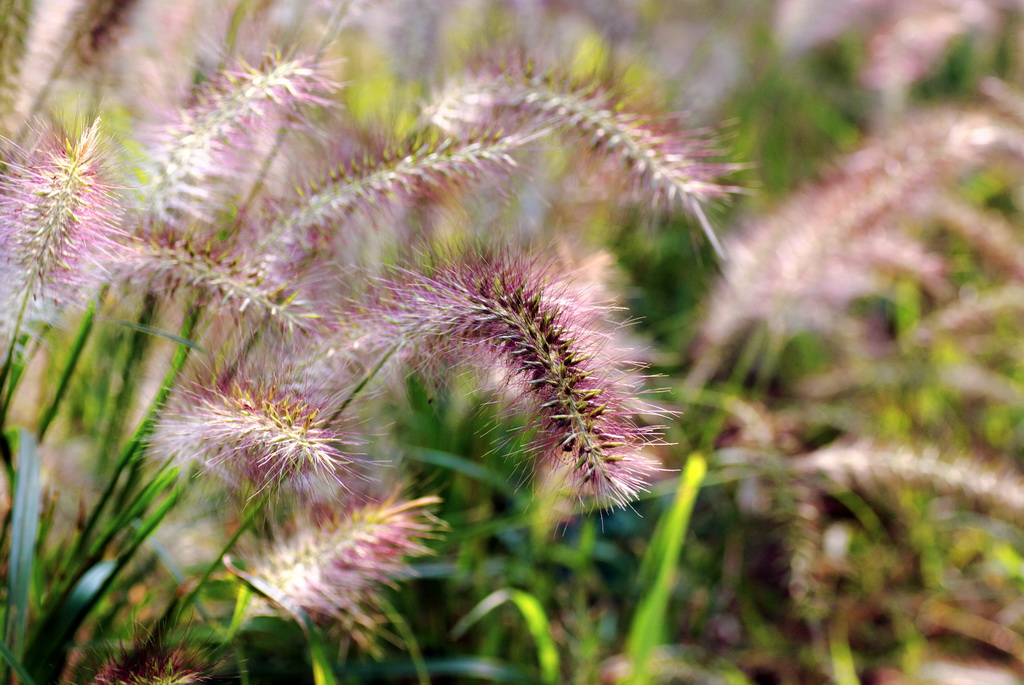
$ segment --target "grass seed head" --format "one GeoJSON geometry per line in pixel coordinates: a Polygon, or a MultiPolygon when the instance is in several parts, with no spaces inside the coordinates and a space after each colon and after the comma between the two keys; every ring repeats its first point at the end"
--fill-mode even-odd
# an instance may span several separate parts
{"type": "Polygon", "coordinates": [[[471,360],[487,371],[496,371],[512,390],[535,432],[533,449],[558,465],[580,497],[595,497],[602,503],[626,504],[642,490],[657,467],[640,452],[656,439],[657,430],[637,425],[633,417],[639,408],[635,388],[636,382],[606,348],[606,335],[598,329],[602,312],[575,296],[555,276],[522,259],[492,255],[479,255],[461,259],[444,259],[426,273],[409,273],[404,279],[388,284],[379,316],[393,325],[392,334],[418,342],[421,358],[471,360]]]}

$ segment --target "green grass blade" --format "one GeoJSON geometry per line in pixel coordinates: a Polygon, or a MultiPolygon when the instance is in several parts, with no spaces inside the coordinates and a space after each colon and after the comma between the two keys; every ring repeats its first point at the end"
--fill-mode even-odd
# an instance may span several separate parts
{"type": "Polygon", "coordinates": [[[457,623],[451,632],[453,638],[457,638],[463,634],[474,624],[497,607],[506,602],[514,603],[524,618],[537,646],[537,651],[543,683],[550,684],[559,682],[559,655],[551,630],[550,623],[539,601],[531,594],[518,590],[501,589],[483,599],[479,604],[457,623]]]}
{"type": "Polygon", "coordinates": [[[838,685],[861,685],[855,666],[853,653],[849,642],[845,625],[842,625],[842,620],[833,622],[829,636],[829,642],[833,681],[838,685]]]}
{"type": "Polygon", "coordinates": [[[100,322],[111,323],[125,328],[157,337],[163,338],[189,348],[196,350],[197,352],[204,353],[203,348],[196,342],[186,337],[165,331],[140,323],[125,320],[102,317],[96,317],[96,321],[100,322]]]}
{"type": "Polygon", "coordinates": [[[37,675],[40,681],[48,682],[56,678],[63,666],[63,658],[57,656],[65,653],[67,644],[84,618],[99,599],[117,568],[118,561],[110,559],[98,563],[87,571],[77,582],[68,598],[35,632],[35,638],[26,651],[25,664],[29,671],[37,675]]]}
{"type": "Polygon", "coordinates": [[[516,490],[503,475],[497,473],[471,460],[443,451],[425,448],[410,449],[407,458],[424,463],[441,467],[477,480],[487,485],[506,496],[512,496],[516,495],[516,490]]]}
{"type": "Polygon", "coordinates": [[[39,419],[38,432],[38,438],[41,442],[48,429],[58,412],[60,405],[64,398],[73,375],[93,327],[96,307],[96,301],[89,304],[78,331],[69,351],[52,399],[39,419]]]}
{"type": "Polygon", "coordinates": [[[76,632],[96,605],[106,594],[115,576],[124,569],[178,501],[183,488],[179,487],[174,489],[142,520],[132,527],[133,531],[126,546],[119,549],[117,557],[97,563],[82,576],[73,589],[67,601],[48,616],[46,622],[37,630],[32,648],[25,658],[31,672],[46,675],[38,679],[47,682],[56,677],[63,668],[67,655],[67,647],[76,632]]]}
{"type": "Polygon", "coordinates": [[[328,654],[326,646],[315,631],[310,634],[309,643],[309,650],[313,671],[314,685],[337,685],[337,681],[334,673],[334,663],[328,654]]]}
{"type": "Polygon", "coordinates": [[[416,669],[416,676],[419,681],[420,685],[430,685],[431,681],[423,659],[421,650],[414,631],[402,615],[392,604],[382,597],[380,601],[386,616],[391,623],[395,627],[404,643],[410,659],[416,669]]]}
{"type": "Polygon", "coordinates": [[[10,666],[14,671],[18,678],[20,685],[34,685],[34,681],[21,663],[4,643],[0,641],[0,655],[10,666]]]}
{"type": "Polygon", "coordinates": [[[223,561],[226,568],[253,591],[275,603],[293,617],[307,638],[313,673],[314,685],[336,685],[337,681],[334,674],[334,664],[327,652],[326,647],[320,638],[310,617],[299,605],[273,585],[234,566],[229,558],[225,557],[223,561]]]}
{"type": "MultiPolygon", "coordinates": [[[[466,656],[438,659],[429,659],[424,662],[427,673],[432,682],[449,682],[455,679],[467,679],[519,685],[533,685],[538,682],[531,675],[516,667],[488,657],[466,656]]],[[[415,677],[419,671],[416,664],[404,662],[384,662],[375,664],[362,664],[346,666],[340,675],[358,682],[392,682],[397,679],[415,677]]]]}
{"type": "Polygon", "coordinates": [[[650,682],[651,677],[647,669],[650,656],[654,648],[663,641],[664,623],[684,540],[689,526],[689,519],[707,469],[706,461],[700,454],[692,454],[679,481],[675,498],[670,509],[663,515],[651,546],[645,556],[642,568],[654,576],[649,589],[640,602],[631,627],[628,643],[628,651],[633,667],[633,672],[629,682],[637,685],[650,682]]]}
{"type": "Polygon", "coordinates": [[[33,575],[36,543],[40,520],[41,494],[39,458],[34,437],[25,430],[19,430],[17,457],[17,476],[12,507],[7,606],[7,618],[5,628],[5,642],[16,656],[21,656],[27,627],[31,582],[33,575]]]}

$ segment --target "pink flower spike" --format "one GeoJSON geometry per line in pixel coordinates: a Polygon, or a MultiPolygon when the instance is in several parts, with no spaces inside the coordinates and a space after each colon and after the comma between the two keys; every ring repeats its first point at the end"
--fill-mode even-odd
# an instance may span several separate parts
{"type": "Polygon", "coordinates": [[[381,502],[370,503],[330,515],[318,521],[304,521],[297,532],[260,553],[254,574],[267,580],[318,622],[339,621],[366,647],[378,631],[380,617],[377,596],[382,588],[410,575],[406,559],[431,553],[424,543],[443,528],[443,523],[430,513],[430,509],[441,501],[435,497],[425,497],[405,502],[393,496],[381,502]]]}
{"type": "Polygon", "coordinates": [[[254,132],[303,121],[303,110],[312,105],[326,106],[331,103],[325,98],[335,86],[322,76],[310,59],[284,59],[281,55],[268,55],[256,68],[242,62],[218,75],[196,95],[197,104],[181,113],[178,120],[158,133],[148,193],[147,204],[156,223],[171,221],[179,216],[201,218],[217,205],[218,185],[238,180],[247,171],[236,163],[239,157],[250,158],[254,132]]]}
{"type": "Polygon", "coordinates": [[[123,232],[118,228],[120,209],[116,201],[110,161],[97,119],[76,138],[56,127],[45,133],[32,151],[23,153],[20,159],[10,163],[11,174],[2,181],[0,205],[4,228],[9,233],[2,242],[28,296],[52,298],[63,304],[80,299],[99,279],[99,265],[120,249],[123,232]]]}
{"type": "Polygon", "coordinates": [[[198,471],[217,474],[244,492],[253,493],[270,488],[282,488],[302,494],[333,493],[350,486],[345,479],[359,477],[354,470],[361,459],[344,451],[343,446],[358,443],[353,435],[339,427],[336,417],[341,398],[327,394],[311,381],[293,381],[287,373],[279,371],[257,373],[245,370],[219,373],[214,379],[191,383],[166,409],[152,437],[151,454],[161,460],[170,460],[183,469],[194,466],[198,471]]]}

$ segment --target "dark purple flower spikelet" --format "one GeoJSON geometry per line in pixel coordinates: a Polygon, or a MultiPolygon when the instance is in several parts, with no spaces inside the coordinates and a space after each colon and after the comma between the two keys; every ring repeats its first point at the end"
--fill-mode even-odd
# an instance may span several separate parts
{"type": "Polygon", "coordinates": [[[210,667],[199,652],[179,647],[164,647],[149,643],[144,643],[129,649],[123,649],[120,655],[104,664],[91,681],[91,685],[192,685],[211,681],[210,667]]]}
{"type": "Polygon", "coordinates": [[[365,504],[304,521],[296,532],[267,549],[261,550],[255,564],[254,574],[267,580],[318,622],[340,621],[363,646],[370,646],[382,620],[377,597],[383,586],[391,585],[409,575],[407,558],[429,554],[430,550],[424,543],[443,528],[443,523],[429,512],[440,500],[434,496],[407,501],[392,496],[381,501],[365,504]]]}
{"type": "Polygon", "coordinates": [[[115,278],[158,294],[171,296],[182,290],[197,299],[197,304],[209,310],[231,314],[236,317],[270,323],[285,332],[314,330],[320,326],[320,315],[305,295],[302,284],[267,262],[222,241],[184,235],[172,230],[165,229],[151,232],[110,268],[115,278]]]}
{"type": "Polygon", "coordinates": [[[600,502],[624,506],[642,490],[657,466],[640,452],[656,440],[658,429],[638,426],[632,417],[640,407],[635,395],[636,382],[608,352],[598,327],[601,311],[586,304],[553,277],[522,259],[487,256],[473,259],[446,261],[426,274],[409,274],[404,280],[391,283],[380,316],[393,325],[399,339],[408,339],[421,356],[471,358],[487,368],[500,370],[507,383],[515,389],[537,433],[533,447],[563,467],[577,495],[595,497],[600,502]]]}
{"type": "Polygon", "coordinates": [[[345,449],[359,442],[336,418],[342,397],[328,391],[321,382],[311,380],[270,363],[249,363],[242,368],[212,373],[184,386],[163,412],[151,440],[151,455],[160,460],[169,460],[186,471],[193,467],[201,472],[216,473],[245,493],[260,492],[267,488],[281,488],[300,494],[334,493],[351,485],[349,478],[359,478],[357,468],[362,460],[345,449]]]}
{"type": "Polygon", "coordinates": [[[57,126],[42,134],[32,149],[9,163],[9,175],[0,182],[0,222],[4,234],[0,243],[18,277],[18,283],[7,282],[4,286],[38,297],[52,298],[63,304],[76,301],[101,279],[99,264],[120,252],[123,233],[118,227],[120,210],[115,194],[110,155],[97,120],[75,137],[57,126]]]}

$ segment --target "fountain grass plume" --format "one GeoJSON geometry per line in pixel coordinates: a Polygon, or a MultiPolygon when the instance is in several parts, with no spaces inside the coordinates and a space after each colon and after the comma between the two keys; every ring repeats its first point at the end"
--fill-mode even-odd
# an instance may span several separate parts
{"type": "Polygon", "coordinates": [[[606,347],[606,335],[599,330],[603,311],[586,303],[553,274],[523,258],[477,254],[462,258],[443,257],[422,273],[410,272],[385,285],[374,315],[389,324],[388,333],[398,340],[408,340],[407,349],[430,361],[460,359],[472,361],[485,371],[496,371],[513,391],[535,434],[531,448],[555,464],[579,498],[594,497],[600,503],[624,506],[641,492],[657,467],[641,450],[657,440],[658,428],[638,426],[633,416],[646,408],[636,397],[637,381],[606,347]]]}
{"type": "Polygon", "coordinates": [[[450,138],[423,131],[404,143],[384,147],[375,154],[365,154],[362,159],[342,162],[321,179],[297,190],[296,196],[275,221],[267,240],[275,240],[282,235],[314,246],[321,242],[317,236],[324,234],[359,211],[371,212],[374,216],[381,216],[388,208],[416,199],[423,199],[452,192],[474,182],[503,180],[518,167],[512,154],[529,140],[530,136],[496,133],[476,133],[450,138]]]}
{"type": "Polygon", "coordinates": [[[152,642],[147,641],[130,648],[122,647],[120,655],[107,661],[94,676],[91,685],[195,685],[211,681],[212,677],[210,666],[205,661],[200,651],[183,648],[182,646],[164,647],[152,642]]]}
{"type": "Polygon", "coordinates": [[[304,295],[301,283],[274,268],[264,259],[251,255],[240,247],[229,245],[222,241],[185,235],[169,229],[152,231],[111,268],[113,275],[122,281],[140,286],[149,292],[170,296],[185,290],[200,306],[233,313],[236,319],[255,318],[258,323],[268,322],[285,333],[311,331],[320,325],[320,315],[304,295]]]}
{"type": "Polygon", "coordinates": [[[737,165],[723,161],[714,131],[707,129],[688,129],[679,125],[680,116],[656,115],[627,109],[627,99],[610,83],[598,79],[582,80],[560,75],[552,71],[540,73],[529,63],[519,58],[505,61],[500,70],[483,69],[460,84],[444,89],[426,110],[427,119],[444,130],[455,131],[497,120],[523,131],[543,132],[550,130],[582,142],[588,150],[623,167],[638,194],[655,207],[665,209],[684,208],[697,218],[707,239],[722,257],[725,252],[701,205],[713,200],[721,200],[740,190],[739,186],[723,183],[720,179],[738,169],[737,165]]]}
{"type": "MultiPolygon", "coordinates": [[[[944,213],[949,207],[948,197],[958,178],[981,163],[1004,158],[1020,158],[1021,134],[986,112],[937,109],[910,116],[898,129],[870,140],[862,149],[848,156],[833,175],[794,194],[773,213],[757,220],[747,231],[735,233],[728,245],[730,256],[702,327],[699,360],[690,381],[697,384],[708,377],[726,345],[757,325],[766,324],[774,335],[788,335],[803,330],[829,330],[838,313],[859,297],[883,291],[894,275],[911,278],[934,292],[942,292],[946,263],[903,227],[899,220],[944,213]]],[[[984,229],[958,230],[984,254],[1002,253],[1002,264],[1014,256],[996,224],[986,223],[984,229]]]]}
{"type": "Polygon", "coordinates": [[[97,119],[75,136],[60,126],[54,126],[43,132],[31,151],[24,151],[8,164],[8,174],[0,183],[0,208],[5,226],[4,245],[6,256],[21,274],[20,288],[30,298],[47,297],[66,302],[76,300],[97,281],[98,267],[121,249],[123,234],[119,227],[119,210],[109,152],[97,119]]]}
{"type": "Polygon", "coordinates": [[[154,169],[148,184],[148,207],[154,222],[167,222],[179,217],[205,218],[205,213],[217,205],[211,185],[237,176],[231,150],[245,149],[251,139],[250,133],[274,121],[278,125],[301,122],[306,107],[330,105],[326,97],[334,87],[309,59],[287,59],[278,54],[266,56],[260,65],[252,66],[240,61],[234,67],[225,69],[195,94],[195,105],[181,112],[178,121],[158,133],[159,143],[154,155],[154,169]]]}
{"type": "Polygon", "coordinates": [[[182,386],[164,410],[151,440],[151,456],[160,461],[169,460],[185,472],[214,473],[245,494],[259,493],[269,488],[309,495],[350,489],[362,459],[347,450],[360,441],[339,419],[342,396],[327,389],[324,379],[311,379],[268,357],[262,360],[248,359],[243,365],[204,373],[182,386]]]}
{"type": "Polygon", "coordinates": [[[292,535],[284,537],[255,556],[254,575],[267,581],[319,623],[338,621],[348,630],[351,636],[365,647],[370,647],[383,619],[377,596],[383,588],[411,575],[407,559],[432,553],[425,543],[443,529],[444,524],[430,512],[441,501],[434,496],[405,501],[394,494],[378,502],[354,505],[303,522],[292,535]]]}

